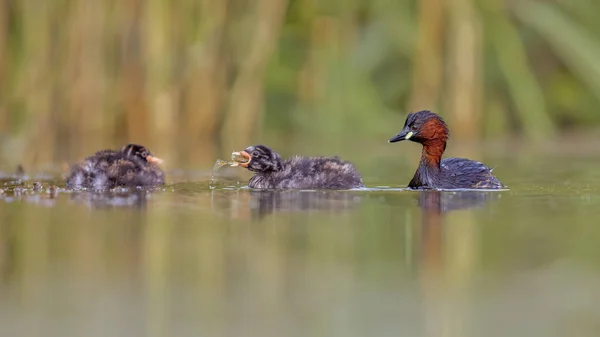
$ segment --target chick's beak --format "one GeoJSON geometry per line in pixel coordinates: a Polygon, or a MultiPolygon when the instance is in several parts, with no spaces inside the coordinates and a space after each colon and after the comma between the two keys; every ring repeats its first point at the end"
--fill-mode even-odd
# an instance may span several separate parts
{"type": "Polygon", "coordinates": [[[411,131],[403,130],[395,136],[388,140],[389,143],[400,142],[398,141],[408,140],[413,136],[413,132],[411,131]]]}
{"type": "Polygon", "coordinates": [[[240,151],[238,152],[232,152],[232,159],[240,166],[244,167],[248,167],[249,164],[252,158],[251,158],[250,154],[245,151],[240,151]]]}
{"type": "Polygon", "coordinates": [[[164,161],[161,159],[157,157],[153,156],[147,156],[146,158],[147,162],[155,164],[162,164],[164,161]]]}

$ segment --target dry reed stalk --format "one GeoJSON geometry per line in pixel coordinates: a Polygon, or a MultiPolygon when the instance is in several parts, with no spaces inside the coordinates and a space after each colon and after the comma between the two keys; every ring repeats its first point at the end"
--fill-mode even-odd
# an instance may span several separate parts
{"type": "Polygon", "coordinates": [[[141,0],[125,0],[122,4],[123,15],[121,23],[123,33],[122,38],[123,42],[122,53],[121,74],[119,89],[122,96],[122,102],[124,110],[124,121],[126,128],[126,132],[124,138],[124,142],[135,142],[146,145],[150,137],[148,133],[149,128],[148,107],[144,92],[145,70],[141,62],[141,41],[140,24],[142,12],[142,7],[141,0]]]}
{"type": "Polygon", "coordinates": [[[106,72],[103,57],[106,27],[104,26],[105,18],[105,4],[92,0],[82,0],[75,3],[72,13],[72,22],[69,33],[69,52],[67,65],[70,75],[67,88],[70,119],[65,121],[66,124],[75,124],[74,133],[69,140],[72,146],[77,146],[73,149],[78,155],[109,146],[112,133],[110,121],[114,113],[104,110],[104,103],[106,99],[106,72]]]}
{"type": "Polygon", "coordinates": [[[408,110],[437,109],[440,92],[439,93],[443,78],[443,44],[444,34],[443,30],[444,12],[444,2],[441,0],[420,0],[418,6],[419,10],[418,19],[419,25],[416,49],[413,59],[413,67],[412,90],[408,110]]]}
{"type": "Polygon", "coordinates": [[[482,62],[482,43],[481,24],[476,13],[472,0],[455,0],[446,6],[449,12],[449,28],[448,58],[450,62],[448,72],[448,83],[446,97],[448,101],[448,111],[456,137],[471,140],[477,139],[480,135],[481,99],[483,82],[481,72],[482,62]]]}
{"type": "Polygon", "coordinates": [[[221,135],[222,144],[227,148],[235,148],[249,143],[253,133],[259,121],[263,98],[264,77],[270,57],[275,47],[284,18],[288,2],[287,0],[258,0],[254,21],[255,27],[253,34],[250,38],[249,50],[240,67],[239,74],[236,78],[232,89],[228,107],[221,135]]]}
{"type": "Polygon", "coordinates": [[[178,91],[172,85],[173,48],[170,37],[172,28],[170,18],[171,12],[170,1],[164,0],[149,0],[145,2],[143,28],[143,58],[146,65],[145,97],[149,107],[150,121],[150,131],[152,135],[147,145],[153,148],[156,153],[169,154],[174,147],[175,143],[177,120],[178,91]]]}
{"type": "Polygon", "coordinates": [[[325,87],[327,72],[327,65],[320,61],[321,52],[327,49],[335,38],[335,30],[337,26],[335,21],[332,17],[322,16],[311,20],[308,53],[306,60],[299,73],[298,80],[298,96],[304,103],[311,102],[315,102],[325,91],[325,87]]]}
{"type": "Polygon", "coordinates": [[[7,58],[8,54],[8,18],[9,20],[8,11],[8,0],[0,0],[0,132],[6,132],[8,128],[7,126],[8,120],[8,113],[6,103],[8,97],[6,87],[8,83],[6,79],[8,62],[7,58]]]}
{"type": "Polygon", "coordinates": [[[48,72],[48,69],[53,70],[54,66],[51,61],[53,37],[51,27],[51,4],[46,2],[40,3],[34,0],[25,0],[20,3],[22,16],[24,58],[22,62],[26,65],[19,74],[17,94],[24,107],[27,126],[21,129],[23,133],[15,135],[23,143],[18,147],[22,150],[15,154],[17,160],[26,166],[30,166],[36,163],[48,163],[54,161],[56,148],[55,140],[56,140],[52,119],[52,71],[48,72]]]}
{"type": "Polygon", "coordinates": [[[188,53],[189,57],[188,72],[184,81],[186,94],[183,109],[185,123],[182,128],[188,142],[189,146],[181,148],[185,153],[185,157],[194,165],[203,165],[215,158],[214,147],[205,145],[214,138],[226,95],[226,79],[229,63],[223,51],[226,38],[227,6],[227,1],[202,0],[199,5],[198,12],[200,24],[192,33],[194,39],[188,53]]]}

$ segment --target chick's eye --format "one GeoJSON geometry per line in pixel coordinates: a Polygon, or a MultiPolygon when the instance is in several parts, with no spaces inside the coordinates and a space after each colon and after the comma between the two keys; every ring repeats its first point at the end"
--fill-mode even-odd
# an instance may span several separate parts
{"type": "Polygon", "coordinates": [[[258,157],[260,155],[258,151],[253,151],[252,154],[253,157],[258,157]]]}
{"type": "Polygon", "coordinates": [[[413,125],[412,127],[411,125],[411,130],[415,131],[419,128],[417,126],[413,125]]]}
{"type": "Polygon", "coordinates": [[[147,157],[148,155],[149,154],[145,151],[144,151],[139,154],[143,157],[147,157]]]}

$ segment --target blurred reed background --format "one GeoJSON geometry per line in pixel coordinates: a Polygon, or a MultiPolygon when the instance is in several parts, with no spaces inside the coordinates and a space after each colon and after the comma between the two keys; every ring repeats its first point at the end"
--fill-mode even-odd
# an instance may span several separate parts
{"type": "Polygon", "coordinates": [[[0,159],[7,168],[20,164],[33,167],[72,161],[100,148],[117,147],[129,141],[145,144],[158,155],[185,166],[210,167],[216,157],[258,141],[282,147],[298,144],[319,144],[319,150],[345,155],[354,147],[385,140],[399,129],[408,110],[432,109],[441,113],[451,125],[453,139],[475,140],[518,135],[531,140],[544,140],[567,128],[587,128],[600,124],[597,108],[600,95],[600,2],[587,0],[508,1],[504,0],[343,0],[324,1],[310,0],[176,0],[76,0],[0,0],[0,159]]]}

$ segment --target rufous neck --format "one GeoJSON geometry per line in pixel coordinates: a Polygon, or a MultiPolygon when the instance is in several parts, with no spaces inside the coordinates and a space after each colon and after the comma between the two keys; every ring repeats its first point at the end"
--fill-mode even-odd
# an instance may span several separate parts
{"type": "Polygon", "coordinates": [[[421,161],[421,164],[431,168],[439,169],[442,156],[445,150],[446,142],[441,140],[432,140],[424,143],[423,146],[421,161]]]}

